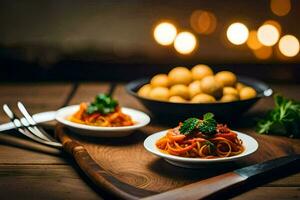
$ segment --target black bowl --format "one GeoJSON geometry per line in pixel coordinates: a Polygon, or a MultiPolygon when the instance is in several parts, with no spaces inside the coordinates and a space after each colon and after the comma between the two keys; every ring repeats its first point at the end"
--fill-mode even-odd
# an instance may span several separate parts
{"type": "Polygon", "coordinates": [[[238,81],[254,88],[257,92],[257,97],[249,99],[223,103],[224,102],[212,103],[177,103],[161,101],[145,98],[138,95],[137,92],[141,87],[147,83],[151,80],[148,78],[139,79],[131,82],[126,85],[127,92],[136,98],[156,117],[168,119],[170,118],[174,119],[178,119],[182,120],[189,117],[198,117],[208,112],[213,112],[218,119],[232,119],[236,118],[240,116],[252,107],[257,101],[263,97],[271,96],[273,92],[271,88],[264,83],[260,81],[250,78],[238,76],[238,81]]]}

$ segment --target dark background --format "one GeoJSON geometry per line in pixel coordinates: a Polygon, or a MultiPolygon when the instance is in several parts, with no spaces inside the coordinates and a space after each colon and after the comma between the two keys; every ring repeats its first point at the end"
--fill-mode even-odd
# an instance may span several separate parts
{"type": "Polygon", "coordinates": [[[294,34],[299,40],[300,32],[299,24],[300,16],[300,1],[292,0],[292,8],[288,15],[281,17],[277,16],[271,12],[269,0],[250,0],[246,1],[234,0],[221,1],[217,0],[156,1],[136,0],[116,1],[118,0],[97,1],[77,0],[67,1],[1,0],[0,5],[0,52],[1,82],[39,81],[129,81],[140,77],[152,75],[159,72],[165,72],[174,67],[180,65],[190,67],[199,63],[207,63],[217,71],[225,69],[271,82],[300,82],[299,64],[300,58],[299,54],[292,58],[283,58],[277,55],[275,46],[273,54],[270,58],[263,60],[257,59],[247,45],[235,46],[228,42],[225,35],[227,27],[233,22],[238,21],[247,25],[250,30],[258,28],[264,21],[272,19],[280,23],[282,28],[282,34],[294,34]],[[173,47],[163,47],[156,43],[152,36],[153,26],[162,20],[171,20],[181,30],[193,31],[190,26],[189,19],[192,12],[198,9],[207,10],[215,14],[217,18],[217,26],[215,32],[207,36],[196,34],[200,46],[193,54],[184,56],[177,53],[173,47]]]}

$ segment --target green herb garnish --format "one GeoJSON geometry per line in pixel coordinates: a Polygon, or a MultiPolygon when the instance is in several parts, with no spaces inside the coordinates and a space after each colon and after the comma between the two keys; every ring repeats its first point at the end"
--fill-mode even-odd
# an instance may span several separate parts
{"type": "Polygon", "coordinates": [[[275,105],[274,109],[268,112],[265,118],[265,119],[260,120],[257,125],[257,129],[258,133],[263,134],[267,134],[269,133],[279,135],[287,136],[291,137],[300,138],[300,102],[293,100],[282,97],[284,96],[275,95],[274,97],[275,105]]]}
{"type": "Polygon", "coordinates": [[[191,132],[197,128],[200,122],[200,120],[196,118],[190,118],[186,120],[185,120],[181,126],[179,130],[180,132],[181,133],[187,135],[185,134],[190,134],[191,132]]]}
{"type": "Polygon", "coordinates": [[[211,155],[216,149],[216,148],[215,144],[209,141],[206,141],[205,143],[208,147],[211,155]]]}
{"type": "Polygon", "coordinates": [[[214,114],[210,113],[206,113],[203,118],[202,122],[199,127],[199,130],[204,134],[208,135],[212,135],[216,133],[216,129],[217,123],[215,119],[214,118],[214,114]]]}
{"type": "Polygon", "coordinates": [[[115,111],[116,107],[118,106],[118,102],[111,97],[110,95],[101,93],[96,96],[94,102],[90,103],[87,109],[87,113],[90,114],[94,114],[92,113],[98,112],[102,114],[107,114],[115,111]]]}
{"type": "Polygon", "coordinates": [[[200,131],[204,134],[209,135],[209,136],[214,134],[216,131],[217,122],[216,121],[214,118],[214,115],[211,113],[207,113],[203,116],[203,120],[200,120],[196,118],[190,118],[184,121],[179,130],[180,132],[181,133],[186,135],[191,133],[195,130],[199,130],[200,131]]]}

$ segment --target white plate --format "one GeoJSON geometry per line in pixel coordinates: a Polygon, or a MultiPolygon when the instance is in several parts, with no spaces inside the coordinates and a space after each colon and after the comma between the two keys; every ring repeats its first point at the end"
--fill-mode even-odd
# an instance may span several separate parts
{"type": "Polygon", "coordinates": [[[103,127],[86,125],[72,122],[67,119],[68,117],[72,115],[77,111],[79,110],[79,105],[72,105],[74,106],[69,106],[59,109],[56,114],[56,120],[61,123],[65,125],[69,128],[78,133],[82,135],[92,136],[99,137],[121,137],[129,135],[133,131],[145,126],[150,122],[150,117],[146,114],[140,111],[124,107],[121,108],[123,113],[127,114],[131,117],[135,124],[131,126],[115,127],[103,127]]]}
{"type": "Polygon", "coordinates": [[[146,138],[144,142],[144,146],[146,150],[158,156],[163,158],[168,162],[174,165],[182,167],[187,167],[192,168],[197,167],[201,167],[202,164],[207,164],[211,163],[224,162],[233,161],[248,156],[253,153],[258,149],[258,144],[256,140],[250,136],[242,133],[240,132],[234,131],[243,142],[243,146],[245,147],[245,151],[240,154],[234,156],[221,158],[208,159],[179,157],[179,156],[172,155],[163,153],[155,146],[156,142],[161,138],[166,135],[167,131],[167,130],[159,132],[158,132],[151,135],[146,138]]]}

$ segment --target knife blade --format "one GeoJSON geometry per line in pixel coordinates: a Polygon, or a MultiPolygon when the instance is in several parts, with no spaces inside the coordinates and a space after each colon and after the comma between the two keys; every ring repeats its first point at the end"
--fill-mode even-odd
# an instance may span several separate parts
{"type": "MultiPolygon", "coordinates": [[[[35,114],[32,116],[33,118],[37,123],[41,123],[50,121],[55,120],[56,111],[46,111],[48,112],[43,112],[35,114]]],[[[14,124],[12,122],[8,122],[10,123],[7,123],[0,125],[0,132],[10,130],[15,128],[14,124]]],[[[20,120],[25,121],[25,119],[23,118],[20,120]]]]}
{"type": "Polygon", "coordinates": [[[255,164],[250,166],[235,170],[234,173],[246,178],[254,178],[254,177],[264,173],[265,172],[271,172],[271,171],[279,168],[292,163],[300,160],[300,155],[296,154],[295,155],[287,156],[274,159],[261,163],[255,164]]]}
{"type": "Polygon", "coordinates": [[[252,165],[223,174],[194,183],[172,190],[145,198],[143,199],[159,200],[166,199],[187,200],[185,199],[193,200],[207,198],[225,191],[228,189],[245,183],[249,180],[256,177],[256,176],[274,172],[275,171],[287,166],[288,165],[296,165],[300,163],[300,155],[297,154],[278,158],[260,163],[252,165]]]}

